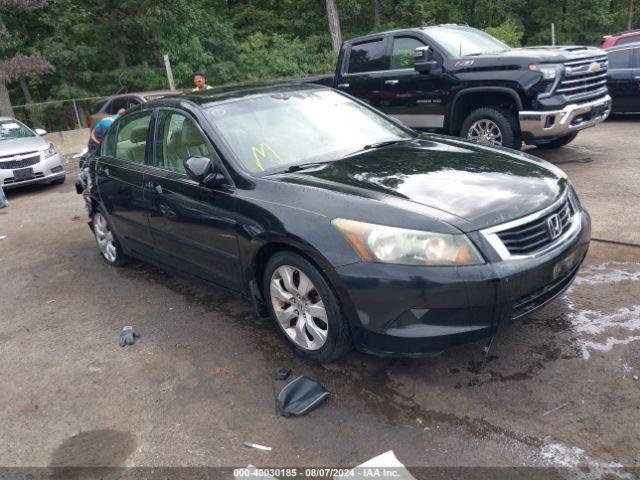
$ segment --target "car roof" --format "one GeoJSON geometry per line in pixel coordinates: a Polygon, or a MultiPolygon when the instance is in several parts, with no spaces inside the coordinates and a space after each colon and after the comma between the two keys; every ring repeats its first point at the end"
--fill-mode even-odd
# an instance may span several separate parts
{"type": "Polygon", "coordinates": [[[252,96],[267,95],[277,93],[289,93],[305,91],[324,90],[330,90],[330,88],[325,86],[308,83],[297,82],[293,81],[287,82],[263,82],[238,84],[215,88],[201,92],[186,92],[180,95],[173,95],[154,100],[144,105],[144,108],[159,106],[178,106],[186,101],[205,107],[207,106],[252,96]]]}
{"type": "Polygon", "coordinates": [[[389,30],[370,34],[361,36],[345,41],[345,43],[359,43],[366,40],[379,37],[384,35],[408,33],[420,33],[427,32],[439,29],[475,30],[478,30],[466,24],[441,24],[439,25],[425,26],[400,29],[389,30]]]}
{"type": "Polygon", "coordinates": [[[640,47],[640,41],[637,42],[627,43],[619,45],[616,45],[603,49],[607,52],[612,52],[616,51],[623,50],[640,47]]]}
{"type": "Polygon", "coordinates": [[[0,116],[0,121],[17,121],[17,119],[10,117],[8,117],[0,116]]]}

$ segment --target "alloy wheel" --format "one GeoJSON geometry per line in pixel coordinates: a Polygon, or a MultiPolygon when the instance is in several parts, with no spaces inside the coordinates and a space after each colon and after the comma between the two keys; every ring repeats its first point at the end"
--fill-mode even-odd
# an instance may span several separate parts
{"type": "Polygon", "coordinates": [[[306,274],[299,269],[289,265],[281,265],[273,272],[270,282],[270,295],[273,308],[279,325],[290,339],[298,346],[307,350],[318,350],[326,343],[328,332],[328,324],[327,313],[321,297],[315,286],[306,274]]]}
{"type": "Polygon", "coordinates": [[[94,215],[93,224],[93,228],[99,248],[102,254],[109,263],[114,263],[117,258],[117,248],[115,238],[111,230],[105,217],[99,212],[94,215]]]}
{"type": "Polygon", "coordinates": [[[467,138],[480,144],[492,146],[502,146],[503,139],[501,130],[496,123],[488,119],[480,119],[473,123],[469,129],[467,134],[467,138]]]}

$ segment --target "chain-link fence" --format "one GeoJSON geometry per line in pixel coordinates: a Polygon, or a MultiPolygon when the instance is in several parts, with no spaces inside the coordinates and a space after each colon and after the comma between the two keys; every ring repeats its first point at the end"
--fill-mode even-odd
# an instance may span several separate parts
{"type": "Polygon", "coordinates": [[[72,130],[87,127],[87,117],[93,113],[95,106],[106,97],[89,97],[76,99],[57,101],[52,101],[15,106],[13,106],[15,117],[32,128],[43,128],[50,132],[72,130]]]}

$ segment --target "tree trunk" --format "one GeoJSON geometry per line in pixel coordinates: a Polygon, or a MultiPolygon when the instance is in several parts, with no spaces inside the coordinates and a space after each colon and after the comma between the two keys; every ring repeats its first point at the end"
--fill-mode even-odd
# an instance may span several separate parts
{"type": "Polygon", "coordinates": [[[7,79],[4,75],[0,74],[0,115],[10,117],[14,117],[14,114],[10,99],[8,90],[6,85],[7,79]]]}
{"type": "Polygon", "coordinates": [[[25,98],[25,103],[28,104],[33,103],[33,100],[31,95],[25,78],[23,77],[22,76],[19,80],[19,83],[25,98]]]}
{"type": "Polygon", "coordinates": [[[628,0],[627,22],[627,30],[631,30],[632,26],[633,8],[633,0],[628,0]]]}
{"type": "Polygon", "coordinates": [[[326,0],[326,7],[329,26],[329,29],[331,36],[333,52],[337,55],[339,52],[341,47],[342,41],[341,31],[339,17],[337,8],[334,0],[326,0]]]}
{"type": "Polygon", "coordinates": [[[377,27],[380,25],[380,0],[373,0],[373,18],[374,26],[377,27]]]}

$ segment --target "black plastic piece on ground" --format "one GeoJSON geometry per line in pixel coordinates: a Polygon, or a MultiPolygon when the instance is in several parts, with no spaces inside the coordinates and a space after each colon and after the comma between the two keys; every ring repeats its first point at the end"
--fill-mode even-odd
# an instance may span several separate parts
{"type": "Polygon", "coordinates": [[[304,376],[299,376],[284,387],[280,392],[277,398],[277,403],[278,409],[281,415],[286,417],[295,416],[301,416],[318,407],[330,394],[322,385],[304,376]]]}
{"type": "Polygon", "coordinates": [[[142,336],[131,326],[125,326],[121,332],[120,339],[119,343],[121,347],[128,345],[133,345],[136,338],[140,338],[142,336]]]}
{"type": "Polygon", "coordinates": [[[275,379],[279,381],[282,381],[287,379],[290,375],[292,370],[289,368],[284,367],[279,369],[278,369],[275,375],[275,379]]]}

